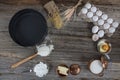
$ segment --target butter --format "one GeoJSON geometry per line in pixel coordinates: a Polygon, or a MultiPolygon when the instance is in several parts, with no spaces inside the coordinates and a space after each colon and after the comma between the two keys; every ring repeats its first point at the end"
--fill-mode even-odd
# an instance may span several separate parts
{"type": "Polygon", "coordinates": [[[68,73],[67,73],[69,69],[65,67],[59,66],[58,67],[59,73],[63,75],[68,75],[68,73]]]}

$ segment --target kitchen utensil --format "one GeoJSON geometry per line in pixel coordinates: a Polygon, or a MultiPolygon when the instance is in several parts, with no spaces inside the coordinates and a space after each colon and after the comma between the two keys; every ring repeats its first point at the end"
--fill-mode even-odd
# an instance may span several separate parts
{"type": "Polygon", "coordinates": [[[12,39],[18,44],[25,47],[32,46],[34,46],[38,44],[41,44],[44,40],[48,32],[47,24],[45,19],[41,13],[35,10],[31,9],[25,9],[21,10],[14,15],[10,21],[9,26],[9,32],[12,39]]]}
{"type": "Polygon", "coordinates": [[[39,45],[36,46],[37,51],[38,52],[30,56],[29,57],[22,60],[12,65],[11,68],[15,68],[28,61],[34,58],[38,55],[43,56],[48,56],[54,48],[53,44],[52,46],[52,40],[51,42],[50,38],[46,37],[46,38],[43,44],[39,45]]]}
{"type": "Polygon", "coordinates": [[[11,68],[15,68],[24,63],[34,58],[39,54],[36,53],[32,55],[27,58],[24,59],[12,65],[11,68]]]}

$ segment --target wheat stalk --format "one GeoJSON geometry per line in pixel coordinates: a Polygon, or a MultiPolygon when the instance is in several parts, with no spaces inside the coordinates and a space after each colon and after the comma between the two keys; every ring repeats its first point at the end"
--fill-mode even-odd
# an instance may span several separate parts
{"type": "Polygon", "coordinates": [[[68,21],[70,20],[75,11],[79,5],[81,5],[82,0],[79,0],[77,4],[71,8],[68,9],[63,12],[64,17],[65,15],[65,20],[68,21]]]}

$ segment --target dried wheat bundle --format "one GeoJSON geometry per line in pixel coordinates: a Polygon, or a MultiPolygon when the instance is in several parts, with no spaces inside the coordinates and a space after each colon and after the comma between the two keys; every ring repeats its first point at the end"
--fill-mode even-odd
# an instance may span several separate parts
{"type": "Polygon", "coordinates": [[[60,14],[62,14],[62,16],[64,16],[64,21],[69,21],[76,10],[79,5],[81,5],[82,0],[79,0],[77,4],[71,8],[71,7],[60,14]]]}

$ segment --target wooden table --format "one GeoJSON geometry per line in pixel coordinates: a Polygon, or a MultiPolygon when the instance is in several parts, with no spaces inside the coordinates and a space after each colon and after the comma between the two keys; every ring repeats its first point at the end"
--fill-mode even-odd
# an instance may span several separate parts
{"type": "MultiPolygon", "coordinates": [[[[51,54],[49,57],[41,57],[39,56],[15,69],[10,69],[10,65],[18,61],[31,55],[35,53],[35,47],[30,47],[28,48],[22,47],[15,43],[11,38],[9,34],[8,29],[9,22],[12,16],[18,11],[25,8],[30,8],[35,9],[43,13],[45,13],[40,4],[36,4],[40,1],[36,2],[35,1],[37,0],[29,0],[34,2],[29,4],[26,4],[28,0],[26,0],[26,2],[22,0],[21,1],[22,4],[19,5],[20,1],[19,0],[17,5],[17,0],[13,0],[13,2],[10,2],[10,0],[3,1],[1,0],[0,7],[0,80],[60,80],[61,78],[57,75],[55,70],[57,65],[64,63],[68,65],[68,66],[72,64],[78,64],[80,65],[82,69],[80,74],[76,76],[69,75],[67,80],[120,80],[120,26],[115,33],[111,38],[105,37],[106,39],[110,40],[110,41],[112,45],[112,52],[109,54],[113,62],[111,68],[108,68],[105,72],[104,76],[103,77],[99,77],[90,73],[87,67],[88,61],[95,57],[100,56],[96,49],[96,43],[94,43],[91,39],[92,34],[91,31],[92,23],[89,23],[81,19],[81,17],[78,17],[70,21],[66,26],[59,30],[57,30],[48,22],[49,31],[49,35],[53,41],[54,46],[55,44],[55,49],[51,54]],[[50,69],[50,71],[48,75],[43,78],[38,78],[40,77],[35,76],[35,73],[29,71],[39,62],[42,61],[48,64],[50,69]],[[10,5],[13,4],[15,5],[10,5]]],[[[112,0],[105,0],[100,2],[100,0],[95,0],[95,2],[96,6],[106,13],[111,17],[117,21],[120,22],[120,2],[119,0],[115,0],[113,3],[112,0]],[[109,1],[108,2],[108,3],[105,2],[109,1]]],[[[43,15],[46,16],[46,14],[43,15]]]]}

